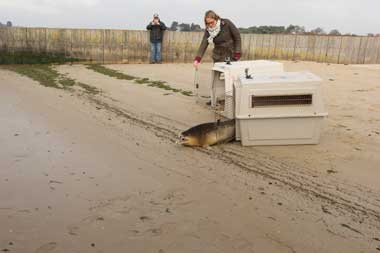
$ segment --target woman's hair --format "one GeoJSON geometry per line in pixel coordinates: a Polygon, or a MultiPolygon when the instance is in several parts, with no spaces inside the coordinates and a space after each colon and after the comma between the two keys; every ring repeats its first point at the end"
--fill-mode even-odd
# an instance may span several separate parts
{"type": "Polygon", "coordinates": [[[207,18],[211,18],[216,20],[217,21],[221,18],[212,10],[208,10],[205,14],[204,21],[206,26],[207,26],[206,19],[207,18]]]}

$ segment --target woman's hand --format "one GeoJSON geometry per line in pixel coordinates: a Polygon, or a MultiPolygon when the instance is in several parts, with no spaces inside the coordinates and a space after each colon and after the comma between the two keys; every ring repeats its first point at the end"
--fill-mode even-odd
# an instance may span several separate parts
{"type": "Polygon", "coordinates": [[[234,59],[237,61],[239,61],[241,57],[241,53],[239,52],[235,52],[234,55],[234,59]]]}
{"type": "Polygon", "coordinates": [[[200,56],[196,56],[193,63],[193,66],[197,69],[200,64],[201,60],[201,57],[200,56]]]}

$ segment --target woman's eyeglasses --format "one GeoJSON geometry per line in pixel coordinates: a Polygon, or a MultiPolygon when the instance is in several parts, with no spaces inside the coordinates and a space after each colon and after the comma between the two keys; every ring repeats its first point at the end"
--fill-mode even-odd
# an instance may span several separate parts
{"type": "Polygon", "coordinates": [[[208,26],[213,25],[217,22],[213,21],[210,21],[212,22],[206,22],[207,27],[208,26]]]}

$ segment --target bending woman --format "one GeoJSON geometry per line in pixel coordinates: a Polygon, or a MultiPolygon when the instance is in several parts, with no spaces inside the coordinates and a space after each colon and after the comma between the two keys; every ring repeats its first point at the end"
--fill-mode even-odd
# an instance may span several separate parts
{"type": "Polygon", "coordinates": [[[221,18],[214,12],[214,11],[210,10],[206,12],[204,19],[206,27],[206,30],[196,56],[194,60],[194,67],[198,67],[205,52],[209,44],[214,44],[214,48],[212,54],[212,58],[214,62],[222,62],[229,58],[232,61],[238,61],[241,57],[241,38],[239,30],[236,27],[230,20],[221,18]]]}

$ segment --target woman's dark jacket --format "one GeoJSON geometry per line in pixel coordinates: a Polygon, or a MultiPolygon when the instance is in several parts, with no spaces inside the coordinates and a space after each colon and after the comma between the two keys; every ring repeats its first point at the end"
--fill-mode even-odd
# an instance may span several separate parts
{"type": "MultiPolygon", "coordinates": [[[[221,19],[221,29],[218,35],[214,38],[213,43],[214,41],[214,47],[212,55],[214,62],[218,62],[225,61],[226,57],[230,57],[233,61],[235,53],[241,53],[241,38],[240,33],[238,29],[230,20],[226,19],[221,19]]],[[[202,58],[207,48],[208,44],[208,40],[207,40],[210,35],[206,28],[201,44],[197,53],[197,57],[202,58]]]]}

